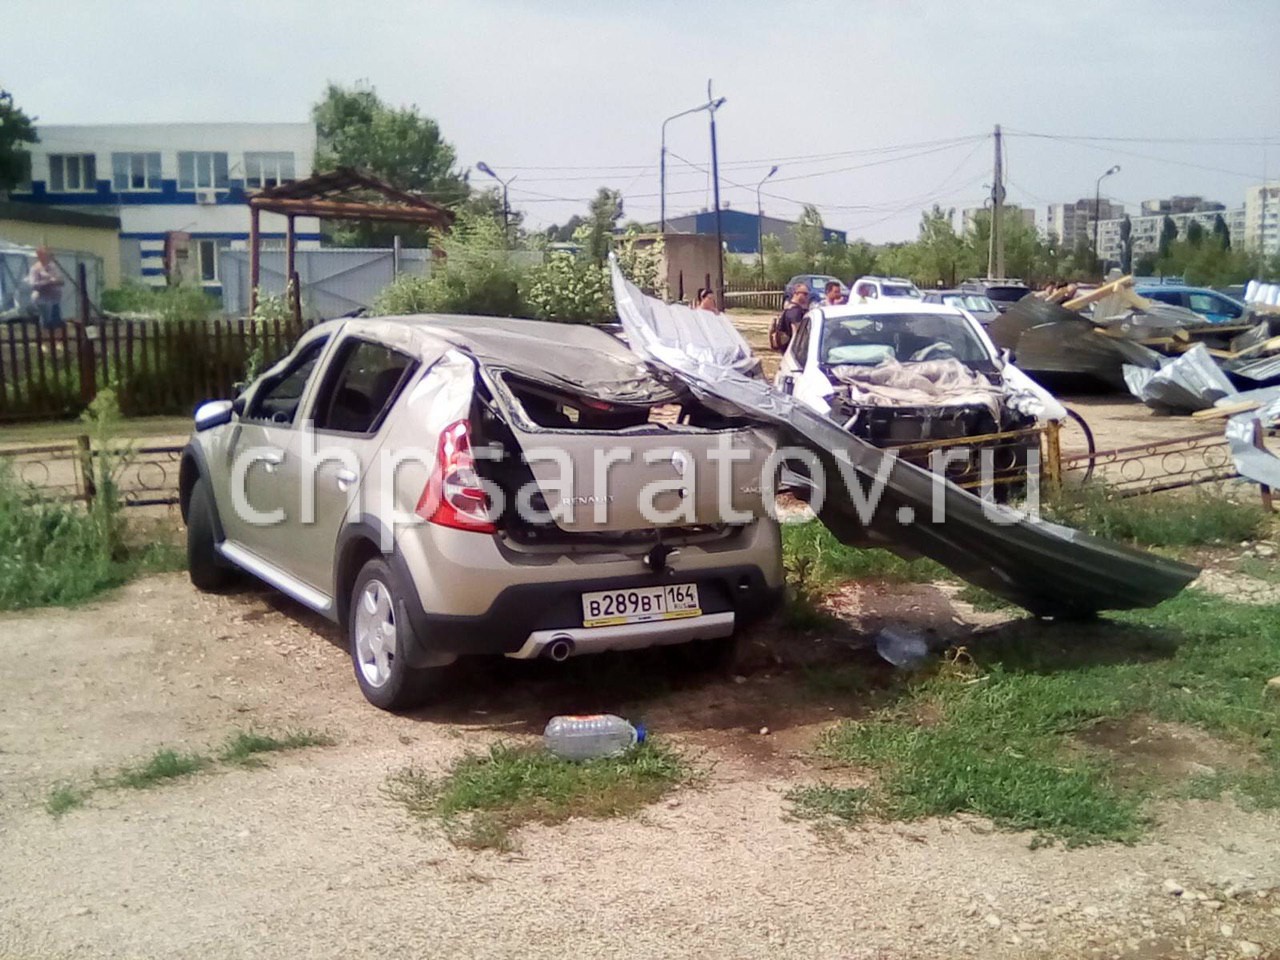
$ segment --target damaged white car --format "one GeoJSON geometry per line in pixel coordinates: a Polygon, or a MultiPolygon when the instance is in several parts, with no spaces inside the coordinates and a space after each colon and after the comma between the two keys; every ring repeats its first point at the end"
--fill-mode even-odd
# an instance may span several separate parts
{"type": "Polygon", "coordinates": [[[1003,358],[979,323],[952,307],[921,302],[872,300],[811,310],[797,330],[781,362],[774,386],[821,414],[829,416],[855,436],[880,447],[902,447],[902,457],[925,465],[937,441],[974,440],[966,452],[948,456],[947,477],[966,487],[982,484],[986,449],[986,476],[1004,490],[1024,483],[1029,451],[1039,447],[1038,424],[1066,419],[1068,412],[1052,395],[1003,358]]]}

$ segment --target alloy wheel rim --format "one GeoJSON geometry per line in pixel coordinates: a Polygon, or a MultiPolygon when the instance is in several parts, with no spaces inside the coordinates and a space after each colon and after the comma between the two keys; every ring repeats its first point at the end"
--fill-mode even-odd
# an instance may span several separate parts
{"type": "Polygon", "coordinates": [[[390,591],[384,583],[377,579],[372,579],[365,586],[358,601],[355,622],[355,649],[358,666],[365,681],[372,687],[382,687],[389,681],[396,653],[396,626],[390,591]]]}

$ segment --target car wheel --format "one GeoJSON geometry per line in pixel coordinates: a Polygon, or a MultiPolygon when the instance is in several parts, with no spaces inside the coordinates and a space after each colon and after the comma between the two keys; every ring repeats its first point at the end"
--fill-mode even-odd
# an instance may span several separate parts
{"type": "Polygon", "coordinates": [[[355,580],[349,605],[348,622],[349,643],[355,676],[366,699],[375,706],[388,711],[408,710],[423,704],[428,696],[430,680],[437,670],[416,670],[408,666],[404,653],[404,646],[409,628],[400,618],[400,592],[397,581],[389,565],[384,560],[375,558],[365,564],[355,580]]]}
{"type": "Polygon", "coordinates": [[[216,549],[214,509],[207,482],[204,478],[197,478],[190,494],[187,513],[187,553],[189,577],[193,585],[201,591],[214,592],[225,589],[233,580],[235,572],[223,562],[216,549]]]}

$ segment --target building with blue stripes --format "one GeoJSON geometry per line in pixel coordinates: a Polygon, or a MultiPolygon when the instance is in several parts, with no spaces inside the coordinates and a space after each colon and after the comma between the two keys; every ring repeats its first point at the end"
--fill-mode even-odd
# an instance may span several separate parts
{"type": "MultiPolygon", "coordinates": [[[[248,197],[256,190],[312,174],[316,144],[315,127],[309,123],[253,123],[197,124],[154,124],[38,126],[39,142],[30,146],[31,162],[28,180],[10,193],[13,201],[119,216],[121,276],[161,284],[173,279],[198,282],[213,294],[221,293],[221,252],[247,245],[249,226],[248,197]]],[[[294,221],[299,250],[320,246],[320,226],[317,218],[299,217],[294,221]]],[[[264,248],[284,244],[285,220],[279,215],[264,214],[261,227],[264,248]]]]}

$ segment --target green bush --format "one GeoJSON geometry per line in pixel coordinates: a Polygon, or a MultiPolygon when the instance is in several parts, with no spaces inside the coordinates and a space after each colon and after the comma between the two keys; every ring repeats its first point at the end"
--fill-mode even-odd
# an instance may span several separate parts
{"type": "Polygon", "coordinates": [[[532,317],[543,320],[565,322],[600,322],[612,319],[615,314],[612,293],[607,269],[587,260],[564,253],[554,253],[542,264],[529,271],[524,280],[524,295],[532,317]]]}
{"type": "Polygon", "coordinates": [[[155,317],[168,322],[179,321],[202,322],[221,310],[219,301],[196,286],[185,285],[160,287],[127,280],[121,287],[105,291],[101,299],[102,309],[108,313],[135,313],[155,317]]]}
{"type": "Polygon", "coordinates": [[[511,257],[501,225],[486,217],[469,216],[465,213],[459,216],[451,232],[442,242],[444,258],[434,264],[429,277],[402,276],[382,291],[375,300],[372,312],[376,315],[397,315],[419,313],[444,313],[498,316],[519,316],[524,312],[520,292],[521,270],[511,257]]]}

